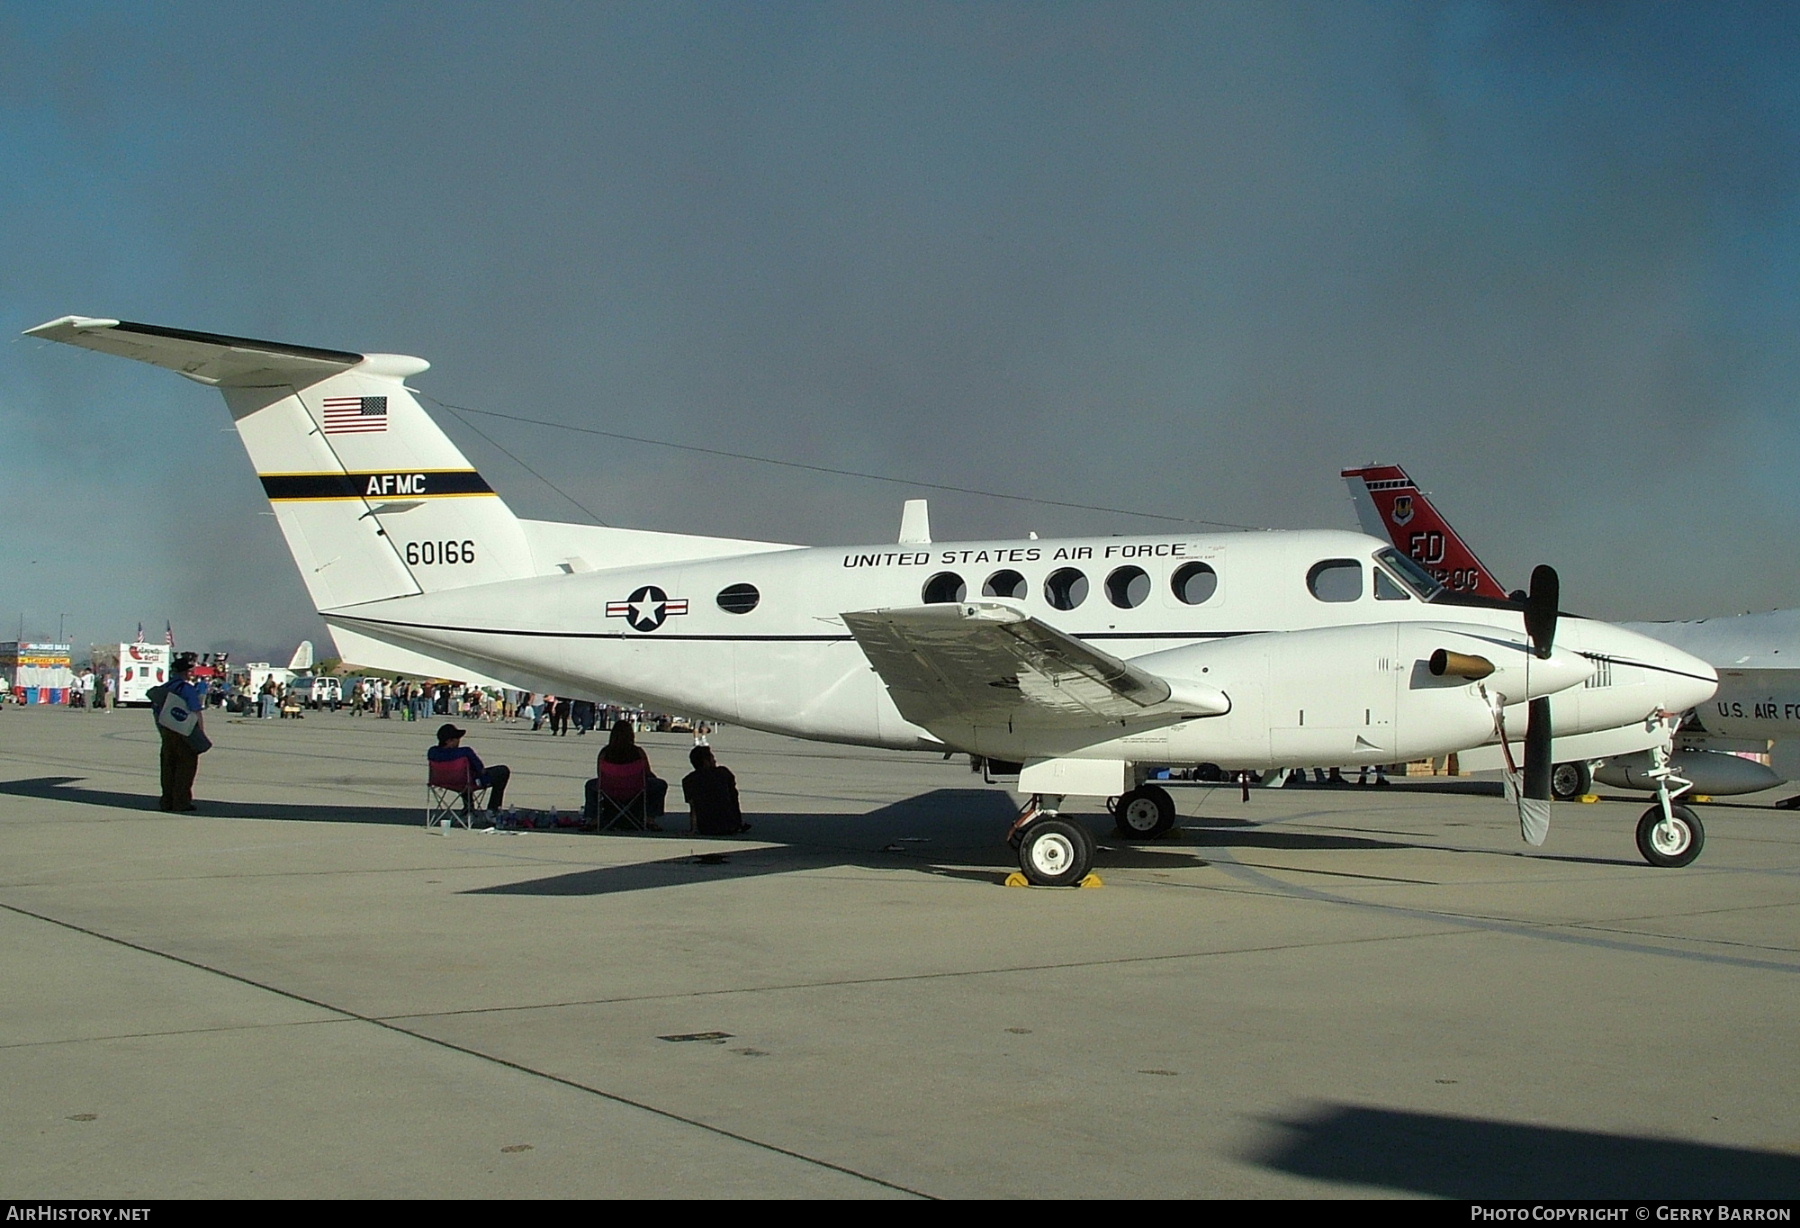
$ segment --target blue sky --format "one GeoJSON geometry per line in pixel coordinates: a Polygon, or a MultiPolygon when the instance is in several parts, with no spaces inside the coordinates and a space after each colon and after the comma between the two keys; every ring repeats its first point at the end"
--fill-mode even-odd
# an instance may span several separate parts
{"type": "MultiPolygon", "coordinates": [[[[431,359],[423,390],[454,403],[840,467],[1207,519],[1283,527],[1351,527],[1338,469],[1368,459],[1407,464],[1501,576],[1518,584],[1538,560],[1559,566],[1568,607],[1612,618],[1685,617],[1800,604],[1794,561],[1800,154],[1800,10],[1774,4],[765,4],[673,5],[11,5],[0,10],[0,324],[8,334],[70,311],[431,359]]],[[[0,419],[9,531],[0,537],[0,620],[87,644],[173,619],[184,643],[273,653],[320,631],[216,394],[147,367],[20,339],[0,350],[0,419]]],[[[611,523],[821,543],[891,540],[906,491],[488,421],[482,428],[611,523]]],[[[1143,520],[938,494],[933,525],[939,538],[1144,530],[1143,520]]],[[[559,519],[580,513],[457,421],[444,424],[519,512],[559,519]]]]}

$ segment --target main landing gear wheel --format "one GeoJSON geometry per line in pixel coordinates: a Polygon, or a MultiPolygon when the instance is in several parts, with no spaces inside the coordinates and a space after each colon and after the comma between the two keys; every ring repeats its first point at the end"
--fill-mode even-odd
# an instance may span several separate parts
{"type": "Polygon", "coordinates": [[[1554,764],[1551,775],[1551,791],[1554,798],[1560,801],[1573,801],[1588,793],[1592,784],[1592,772],[1585,760],[1554,764]]]}
{"type": "Polygon", "coordinates": [[[1034,886],[1075,886],[1088,875],[1094,859],[1095,847],[1092,837],[1082,825],[1062,818],[1043,818],[1031,824],[1021,835],[1019,846],[1019,861],[1022,872],[1034,886]]]}
{"type": "Polygon", "coordinates": [[[1133,790],[1121,796],[1112,809],[1118,833],[1129,839],[1148,839],[1157,837],[1168,831],[1176,821],[1176,809],[1171,795],[1160,786],[1146,785],[1133,790]]]}
{"type": "Polygon", "coordinates": [[[1650,865],[1668,868],[1684,867],[1692,863],[1703,849],[1705,837],[1704,828],[1697,814],[1690,808],[1679,804],[1670,806],[1670,817],[1665,821],[1661,806],[1656,804],[1644,812],[1637,826],[1636,841],[1641,854],[1650,865]]]}

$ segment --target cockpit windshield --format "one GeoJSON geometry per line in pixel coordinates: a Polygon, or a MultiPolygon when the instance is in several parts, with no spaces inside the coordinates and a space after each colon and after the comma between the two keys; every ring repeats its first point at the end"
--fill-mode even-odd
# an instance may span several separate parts
{"type": "Polygon", "coordinates": [[[1420,563],[1391,548],[1376,552],[1375,559],[1393,572],[1425,601],[1433,601],[1445,588],[1420,563]]]}

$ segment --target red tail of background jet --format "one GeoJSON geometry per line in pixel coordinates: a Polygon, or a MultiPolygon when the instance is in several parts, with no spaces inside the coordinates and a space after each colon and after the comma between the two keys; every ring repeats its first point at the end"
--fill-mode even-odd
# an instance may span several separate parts
{"type": "Polygon", "coordinates": [[[1343,471],[1363,531],[1373,536],[1385,537],[1424,567],[1450,590],[1504,600],[1509,594],[1398,465],[1373,465],[1343,471]]]}

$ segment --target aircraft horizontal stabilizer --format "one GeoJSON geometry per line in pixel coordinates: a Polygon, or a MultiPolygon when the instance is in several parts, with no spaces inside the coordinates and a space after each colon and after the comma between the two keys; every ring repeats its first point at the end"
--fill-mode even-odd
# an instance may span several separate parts
{"type": "Polygon", "coordinates": [[[1226,694],[1203,684],[1164,678],[1098,650],[1010,606],[984,601],[846,613],[843,618],[906,719],[936,733],[986,725],[1020,725],[1043,729],[1093,729],[1124,723],[1167,723],[1187,717],[1221,715],[1231,710],[1226,694]]]}
{"type": "MultiPolygon", "coordinates": [[[[29,329],[25,334],[162,366],[209,386],[254,387],[285,384],[302,387],[365,362],[364,354],[222,335],[123,321],[69,315],[29,329]]],[[[426,365],[415,358],[415,373],[426,365]]]]}

